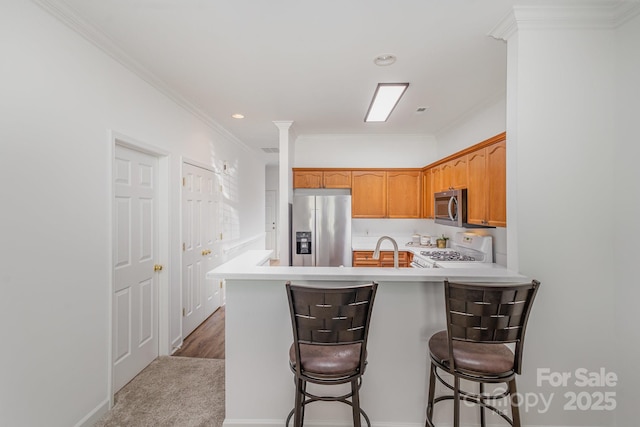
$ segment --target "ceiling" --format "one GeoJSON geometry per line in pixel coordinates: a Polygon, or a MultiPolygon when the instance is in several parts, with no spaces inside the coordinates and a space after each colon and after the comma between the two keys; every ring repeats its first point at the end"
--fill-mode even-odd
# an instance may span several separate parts
{"type": "Polygon", "coordinates": [[[321,0],[35,0],[65,17],[65,21],[159,88],[215,126],[220,126],[249,148],[262,153],[262,148],[278,146],[278,130],[272,121],[291,120],[296,135],[317,134],[436,134],[474,111],[504,95],[506,78],[506,44],[487,35],[510,11],[514,0],[321,0]],[[410,86],[388,121],[384,123],[364,123],[364,116],[378,82],[409,82],[410,86]],[[375,66],[373,60],[379,54],[394,54],[398,60],[391,66],[375,66]],[[240,120],[230,117],[234,113],[242,113],[246,117],[240,120]],[[415,111],[421,107],[428,107],[422,114],[415,111]]]}

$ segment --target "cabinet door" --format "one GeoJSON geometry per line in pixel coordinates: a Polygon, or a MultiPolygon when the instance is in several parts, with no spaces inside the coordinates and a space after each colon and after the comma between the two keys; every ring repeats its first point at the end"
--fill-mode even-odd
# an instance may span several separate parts
{"type": "Polygon", "coordinates": [[[380,267],[380,260],[373,259],[373,251],[353,251],[353,267],[380,267]]]}
{"type": "Polygon", "coordinates": [[[351,188],[351,171],[336,171],[325,170],[323,173],[323,184],[324,188],[351,188]]]}
{"type": "Polygon", "coordinates": [[[422,218],[433,218],[433,184],[432,169],[427,169],[422,171],[422,218]]]}
{"type": "Polygon", "coordinates": [[[486,171],[486,147],[468,155],[468,161],[467,212],[467,221],[472,224],[486,225],[488,193],[487,192],[488,183],[486,171]]]}
{"type": "MultiPolygon", "coordinates": [[[[394,255],[393,251],[381,251],[380,260],[380,267],[394,267],[394,255]]],[[[408,267],[408,253],[403,251],[398,253],[398,265],[400,268],[404,268],[408,267]]]]}
{"type": "Polygon", "coordinates": [[[444,191],[445,189],[443,182],[443,178],[442,165],[431,168],[432,184],[432,188],[434,193],[444,191]]]}
{"type": "Polygon", "coordinates": [[[449,162],[440,165],[439,182],[439,187],[438,191],[446,191],[451,189],[453,185],[453,163],[449,162]]]}
{"type": "Polygon", "coordinates": [[[352,218],[385,218],[387,210],[387,198],[386,175],[386,171],[352,171],[352,218]]]}
{"type": "Polygon", "coordinates": [[[455,189],[459,189],[466,188],[468,179],[467,176],[467,156],[465,155],[450,161],[451,165],[451,186],[455,189]]]}
{"type": "Polygon", "coordinates": [[[487,220],[489,225],[499,227],[506,227],[506,142],[503,141],[487,147],[487,164],[488,194],[488,207],[487,220]]]}
{"type": "Polygon", "coordinates": [[[293,178],[293,188],[322,188],[323,171],[294,171],[293,178]]]}
{"type": "Polygon", "coordinates": [[[420,171],[387,171],[387,191],[388,195],[387,214],[388,218],[420,218],[420,171]]]}

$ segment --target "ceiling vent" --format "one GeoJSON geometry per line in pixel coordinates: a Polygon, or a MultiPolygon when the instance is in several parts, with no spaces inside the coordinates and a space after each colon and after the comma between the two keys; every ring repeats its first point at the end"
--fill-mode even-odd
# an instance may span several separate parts
{"type": "Polygon", "coordinates": [[[266,147],[262,147],[264,148],[261,148],[263,152],[268,153],[279,153],[279,148],[266,147]]]}

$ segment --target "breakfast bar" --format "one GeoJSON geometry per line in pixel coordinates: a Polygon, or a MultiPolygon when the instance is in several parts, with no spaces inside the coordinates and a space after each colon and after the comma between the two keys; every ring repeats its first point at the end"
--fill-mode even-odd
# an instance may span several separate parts
{"type": "MultiPolygon", "coordinates": [[[[440,268],[430,269],[410,268],[296,267],[268,265],[270,251],[257,250],[248,252],[209,272],[207,277],[226,280],[226,412],[224,426],[265,426],[282,425],[294,402],[294,382],[288,363],[288,351],[292,341],[291,323],[285,288],[285,282],[322,286],[343,286],[376,281],[379,285],[373,312],[368,345],[368,364],[361,391],[361,403],[374,425],[416,426],[424,424],[426,395],[428,384],[428,361],[427,340],[435,331],[445,329],[443,283],[444,279],[467,282],[524,282],[528,278],[494,264],[491,268],[440,268]]],[[[309,425],[349,425],[351,414],[348,405],[334,405],[317,402],[307,407],[305,417],[309,425]]]]}

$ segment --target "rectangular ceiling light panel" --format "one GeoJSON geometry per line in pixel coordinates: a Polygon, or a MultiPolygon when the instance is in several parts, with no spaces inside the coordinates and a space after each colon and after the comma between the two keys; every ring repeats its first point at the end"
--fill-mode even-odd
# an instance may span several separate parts
{"type": "Polygon", "coordinates": [[[408,87],[410,83],[379,83],[377,87],[365,118],[365,122],[385,122],[388,118],[402,96],[408,87]]]}

